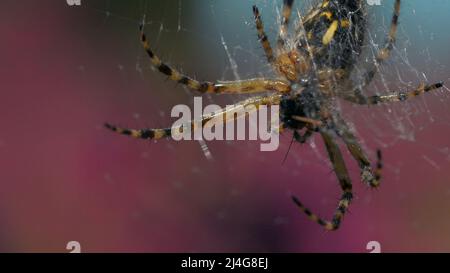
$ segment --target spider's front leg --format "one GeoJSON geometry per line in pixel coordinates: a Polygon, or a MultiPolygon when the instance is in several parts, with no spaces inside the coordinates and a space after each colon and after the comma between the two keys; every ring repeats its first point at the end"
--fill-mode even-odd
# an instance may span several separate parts
{"type": "Polygon", "coordinates": [[[206,81],[201,82],[181,73],[163,62],[161,60],[152,50],[144,32],[143,31],[143,24],[140,26],[141,42],[150,59],[153,66],[160,72],[166,75],[171,80],[186,86],[191,89],[204,93],[252,93],[270,91],[284,93],[289,92],[291,88],[288,82],[280,80],[259,78],[239,81],[221,82],[217,82],[215,83],[206,81]]]}
{"type": "Polygon", "coordinates": [[[264,30],[264,27],[259,10],[255,4],[253,7],[253,12],[255,20],[255,22],[258,34],[258,38],[260,41],[264,50],[269,63],[273,64],[273,63],[275,59],[273,52],[273,50],[271,46],[267,36],[264,30]]]}
{"type": "Polygon", "coordinates": [[[330,159],[333,165],[336,174],[339,181],[342,192],[343,192],[338,204],[336,211],[331,221],[324,220],[313,213],[307,208],[302,204],[296,196],[292,196],[292,199],[299,208],[302,211],[313,221],[323,226],[328,230],[334,230],[338,229],[346,211],[353,198],[351,181],[344,161],[342,155],[338,146],[334,140],[332,135],[325,130],[327,129],[323,129],[320,133],[321,133],[323,139],[330,159]]]}
{"type": "MultiPolygon", "coordinates": [[[[201,117],[201,120],[197,121],[193,120],[186,124],[175,128],[153,129],[134,129],[122,128],[106,123],[105,127],[117,133],[141,139],[157,140],[158,139],[173,137],[177,134],[181,135],[185,133],[184,129],[186,125],[190,126],[191,132],[215,125],[217,122],[221,122],[225,123],[239,118],[250,113],[249,111],[236,111],[237,108],[241,107],[245,110],[249,109],[252,111],[256,111],[262,105],[279,105],[281,96],[279,95],[271,95],[273,96],[253,97],[243,101],[239,102],[231,107],[224,108],[218,111],[201,117]]],[[[276,128],[280,130],[283,128],[276,128]]]]}

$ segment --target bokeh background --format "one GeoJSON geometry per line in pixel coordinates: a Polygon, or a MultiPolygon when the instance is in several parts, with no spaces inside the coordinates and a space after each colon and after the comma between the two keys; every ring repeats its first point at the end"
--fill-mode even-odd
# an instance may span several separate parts
{"type": "MultiPolygon", "coordinates": [[[[101,126],[106,121],[128,127],[158,127],[171,125],[170,110],[176,104],[193,105],[193,95],[152,70],[139,43],[137,26],[145,15],[147,33],[156,52],[165,60],[187,73],[206,80],[232,80],[238,77],[271,76],[255,33],[251,10],[254,2],[260,6],[270,37],[275,40],[281,1],[204,0],[94,1],[81,0],[81,6],[69,6],[66,1],[20,1],[5,0],[0,11],[1,54],[0,71],[0,252],[66,252],[67,241],[79,241],[84,252],[367,252],[366,243],[376,239],[384,252],[450,252],[450,97],[446,88],[404,104],[367,108],[341,103],[344,116],[353,124],[373,159],[375,148],[382,148],[386,167],[381,188],[373,192],[359,182],[357,166],[344,151],[354,181],[356,197],[339,231],[326,232],[299,213],[288,197],[293,192],[317,213],[330,218],[340,194],[338,185],[318,137],[307,145],[293,145],[286,162],[282,164],[291,136],[288,132],[282,136],[282,145],[277,152],[259,152],[259,142],[208,142],[214,161],[207,160],[197,142],[161,141],[157,143],[136,140],[113,134],[101,126]]],[[[447,29],[450,0],[407,0],[403,5],[398,43],[392,59],[383,68],[383,72],[366,92],[370,94],[415,87],[422,81],[450,81],[449,35],[447,29]]],[[[381,6],[369,7],[371,23],[369,50],[382,42],[389,24],[393,1],[381,0],[381,6]]],[[[206,101],[223,105],[240,100],[240,96],[205,96],[206,101]]],[[[302,12],[309,5],[308,1],[295,6],[302,12]]]]}

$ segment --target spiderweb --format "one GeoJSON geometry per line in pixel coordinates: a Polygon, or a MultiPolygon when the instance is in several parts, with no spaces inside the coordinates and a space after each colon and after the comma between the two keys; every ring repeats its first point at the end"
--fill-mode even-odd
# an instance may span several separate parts
{"type": "MultiPolygon", "coordinates": [[[[260,8],[266,31],[274,47],[279,26],[281,2],[264,0],[256,1],[227,0],[213,1],[121,1],[105,0],[83,3],[84,7],[89,9],[99,29],[123,34],[117,42],[123,43],[135,65],[126,69],[140,75],[143,83],[162,82],[153,90],[127,90],[127,96],[140,96],[144,95],[148,98],[146,111],[143,104],[133,113],[124,113],[122,121],[130,127],[165,127],[171,123],[170,109],[175,103],[192,104],[192,93],[163,79],[157,72],[151,73],[148,60],[137,39],[137,26],[145,19],[145,29],[154,50],[164,61],[187,74],[203,80],[234,80],[255,77],[275,77],[267,62],[257,38],[251,8],[254,3],[260,8]]],[[[418,164],[425,164],[438,172],[443,172],[450,164],[450,142],[441,137],[433,137],[440,133],[450,136],[450,90],[445,87],[406,102],[369,107],[356,106],[343,102],[339,105],[344,117],[354,128],[372,159],[376,148],[384,150],[398,149],[398,145],[409,143],[407,147],[418,147],[417,158],[418,164]]],[[[433,7],[424,1],[403,1],[396,44],[389,60],[380,66],[380,71],[371,85],[363,90],[366,95],[412,90],[421,83],[450,82],[450,60],[442,45],[445,39],[444,19],[432,19],[432,15],[438,18],[436,6],[442,6],[441,10],[448,10],[450,4],[443,0],[433,2],[433,7]]],[[[237,154],[249,161],[261,162],[279,169],[285,180],[297,180],[307,169],[320,168],[330,173],[330,167],[321,142],[317,137],[307,144],[310,148],[296,147],[289,154],[287,166],[280,166],[291,139],[291,134],[281,136],[281,145],[276,157],[270,157],[260,153],[254,144],[249,142],[235,146],[234,142],[203,143],[195,149],[200,153],[204,152],[209,156],[231,158],[237,154]]],[[[370,63],[378,49],[383,46],[390,24],[393,8],[393,1],[380,0],[381,5],[368,6],[369,24],[362,60],[370,63]]],[[[229,96],[208,96],[204,97],[204,104],[212,103],[222,105],[233,103],[247,97],[243,95],[229,96]]],[[[298,14],[303,14],[318,1],[296,1],[293,17],[295,23],[298,14]]],[[[390,162],[386,169],[390,176],[399,176],[404,170],[401,161],[390,162]]],[[[232,196],[247,196],[249,189],[236,185],[227,187],[232,196]]],[[[177,155],[178,146],[168,140],[158,144],[167,147],[171,157],[177,155]]],[[[210,163],[190,162],[193,174],[200,172],[210,163]]],[[[284,225],[288,216],[273,213],[273,223],[284,225]]],[[[226,168],[230,174],[240,169],[231,162],[226,168]]],[[[221,219],[227,216],[227,209],[218,209],[217,217],[221,219]]],[[[321,204],[334,206],[333,201],[323,198],[321,204]]],[[[351,174],[357,174],[355,166],[351,174]]],[[[181,186],[177,180],[174,185],[181,186]]],[[[336,179],[330,174],[330,180],[336,179]]]]}

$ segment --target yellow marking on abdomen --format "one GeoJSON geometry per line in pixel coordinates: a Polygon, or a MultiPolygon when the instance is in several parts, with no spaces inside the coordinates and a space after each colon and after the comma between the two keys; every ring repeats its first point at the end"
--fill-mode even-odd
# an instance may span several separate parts
{"type": "Polygon", "coordinates": [[[338,27],[338,21],[336,20],[332,22],[332,23],[328,29],[323,37],[322,42],[324,45],[328,45],[332,40],[338,27]]]}

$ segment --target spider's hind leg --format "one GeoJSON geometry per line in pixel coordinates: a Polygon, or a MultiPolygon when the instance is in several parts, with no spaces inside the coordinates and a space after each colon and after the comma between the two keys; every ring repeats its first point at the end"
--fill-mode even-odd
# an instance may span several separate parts
{"type": "Polygon", "coordinates": [[[297,197],[293,196],[292,197],[293,202],[298,206],[300,210],[304,212],[311,220],[323,226],[327,230],[334,230],[338,229],[343,218],[353,197],[352,190],[352,186],[350,178],[341,153],[338,146],[334,140],[332,135],[325,131],[320,131],[323,139],[331,161],[343,192],[339,201],[338,206],[333,217],[331,221],[324,220],[313,213],[301,203],[297,197]]]}
{"type": "Polygon", "coordinates": [[[369,84],[372,80],[378,70],[378,65],[382,63],[390,57],[390,54],[394,46],[396,39],[397,34],[398,22],[400,14],[400,10],[401,2],[400,0],[396,0],[394,7],[394,11],[391,22],[390,30],[386,40],[385,45],[382,49],[380,49],[376,56],[374,64],[369,68],[366,71],[364,75],[364,86],[369,84]]]}
{"type": "Polygon", "coordinates": [[[344,99],[354,103],[361,104],[370,104],[369,99],[361,92],[362,88],[370,84],[375,76],[379,69],[379,65],[389,58],[391,52],[394,46],[396,40],[398,24],[400,14],[401,0],[396,0],[394,6],[394,10],[393,15],[391,21],[390,30],[383,48],[379,50],[377,54],[373,63],[364,69],[362,76],[362,82],[359,86],[352,83],[350,85],[350,90],[352,90],[352,94],[344,95],[339,95],[344,99]]]}
{"type": "Polygon", "coordinates": [[[360,171],[361,181],[363,182],[372,188],[376,188],[380,185],[382,166],[382,157],[380,149],[377,152],[377,161],[375,170],[372,169],[371,164],[362,148],[357,139],[343,119],[339,117],[335,125],[337,129],[335,130],[338,136],[339,135],[346,145],[349,151],[353,158],[357,161],[360,171]]]}

